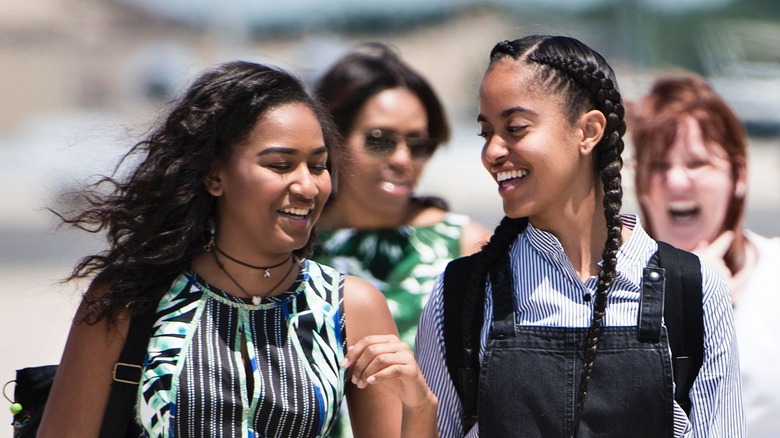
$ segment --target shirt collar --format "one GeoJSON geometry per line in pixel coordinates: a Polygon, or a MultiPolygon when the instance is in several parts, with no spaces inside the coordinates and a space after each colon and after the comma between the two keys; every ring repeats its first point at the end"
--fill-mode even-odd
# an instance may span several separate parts
{"type": "MultiPolygon", "coordinates": [[[[657,249],[657,245],[644,230],[638,217],[633,214],[621,214],[621,220],[623,225],[632,230],[632,232],[629,237],[621,246],[618,252],[618,271],[622,271],[624,267],[640,265],[644,266],[649,258],[657,249]]],[[[524,233],[530,245],[537,251],[544,254],[557,257],[563,254],[563,247],[559,241],[552,233],[538,229],[529,223],[525,233],[524,233]]]]}

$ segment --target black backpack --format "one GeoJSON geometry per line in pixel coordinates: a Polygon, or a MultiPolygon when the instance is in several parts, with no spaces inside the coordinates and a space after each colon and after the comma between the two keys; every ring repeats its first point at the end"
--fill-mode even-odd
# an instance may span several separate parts
{"type": "MultiPolygon", "coordinates": [[[[675,386],[675,400],[689,415],[691,407],[689,393],[703,360],[703,321],[701,265],[697,256],[658,240],[658,251],[653,256],[649,264],[665,269],[665,289],[664,318],[668,331],[668,338],[671,351],[675,386]]],[[[479,358],[480,321],[483,321],[484,301],[479,301],[475,306],[471,327],[464,326],[464,300],[472,271],[480,253],[456,259],[448,263],[444,276],[444,325],[443,329],[446,361],[448,370],[462,402],[463,408],[462,422],[465,434],[477,420],[477,385],[480,367],[479,358]],[[473,342],[465,341],[468,335],[473,342]]]]}

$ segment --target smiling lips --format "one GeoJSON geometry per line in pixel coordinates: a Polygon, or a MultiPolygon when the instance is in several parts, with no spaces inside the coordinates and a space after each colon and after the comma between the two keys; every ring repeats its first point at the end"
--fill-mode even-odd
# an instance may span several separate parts
{"type": "Polygon", "coordinates": [[[686,223],[694,221],[697,217],[699,212],[699,209],[695,202],[691,201],[677,201],[675,202],[671,202],[668,207],[668,212],[673,221],[680,223],[686,223]]]}
{"type": "Polygon", "coordinates": [[[500,171],[496,174],[496,178],[498,182],[500,182],[515,178],[520,178],[526,176],[529,172],[526,170],[512,170],[510,171],[500,171]]]}
{"type": "Polygon", "coordinates": [[[281,213],[292,216],[301,218],[305,217],[310,213],[312,209],[310,208],[288,208],[280,210],[281,213]]]}

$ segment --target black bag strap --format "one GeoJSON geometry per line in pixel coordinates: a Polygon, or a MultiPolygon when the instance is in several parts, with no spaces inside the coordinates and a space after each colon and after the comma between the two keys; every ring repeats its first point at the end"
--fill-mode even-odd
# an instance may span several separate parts
{"type": "Polygon", "coordinates": [[[669,346],[672,352],[675,388],[675,401],[690,415],[691,404],[689,394],[703,361],[703,325],[702,282],[701,265],[698,257],[690,253],[674,247],[665,242],[658,241],[658,265],[666,271],[664,318],[668,331],[669,346]]]}
{"type": "Polygon", "coordinates": [[[465,327],[463,323],[464,313],[464,302],[470,279],[476,260],[476,254],[455,259],[449,262],[444,273],[443,305],[444,317],[443,331],[445,350],[445,358],[450,377],[457,391],[463,406],[462,424],[465,434],[477,420],[477,378],[479,374],[479,350],[480,328],[476,322],[481,320],[484,311],[481,299],[474,307],[475,315],[471,327],[465,327]],[[465,346],[463,330],[471,330],[471,339],[478,340],[474,346],[465,346]]]}
{"type": "MultiPolygon", "coordinates": [[[[703,361],[703,319],[701,266],[697,256],[658,240],[658,253],[654,256],[658,261],[658,266],[666,270],[664,317],[673,358],[673,369],[675,385],[675,399],[688,415],[691,408],[689,393],[703,361]]],[[[462,419],[464,435],[477,420],[477,381],[480,367],[478,355],[479,343],[476,352],[465,352],[463,330],[470,330],[472,339],[480,339],[480,327],[476,322],[482,320],[483,306],[477,302],[473,327],[463,327],[463,303],[477,254],[459,258],[448,263],[444,273],[443,307],[444,311],[443,333],[445,348],[445,359],[450,376],[464,406],[462,419]]]]}
{"type": "Polygon", "coordinates": [[[142,376],[142,371],[152,327],[155,320],[155,306],[149,306],[145,311],[132,317],[126,340],[117,362],[114,366],[111,390],[104,416],[100,436],[102,438],[113,438],[129,436],[137,437],[141,435],[141,431],[137,424],[132,420],[135,410],[137,392],[142,376]]]}

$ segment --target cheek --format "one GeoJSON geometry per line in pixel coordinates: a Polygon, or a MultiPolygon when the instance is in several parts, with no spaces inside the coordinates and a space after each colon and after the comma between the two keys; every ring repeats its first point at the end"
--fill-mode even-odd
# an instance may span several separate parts
{"type": "Polygon", "coordinates": [[[318,176],[316,184],[319,192],[318,197],[323,203],[330,196],[332,189],[332,181],[331,177],[329,173],[326,172],[318,176]]]}
{"type": "Polygon", "coordinates": [[[428,159],[424,161],[414,161],[411,167],[412,171],[412,178],[415,185],[416,185],[430,160],[428,159]]]}
{"type": "Polygon", "coordinates": [[[648,179],[643,192],[638,194],[638,201],[641,203],[652,222],[656,223],[656,224],[664,218],[666,213],[665,208],[666,192],[660,176],[655,177],[651,176],[648,179]]]}

